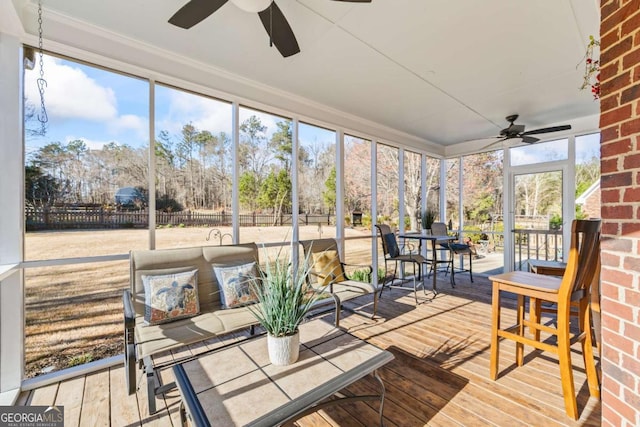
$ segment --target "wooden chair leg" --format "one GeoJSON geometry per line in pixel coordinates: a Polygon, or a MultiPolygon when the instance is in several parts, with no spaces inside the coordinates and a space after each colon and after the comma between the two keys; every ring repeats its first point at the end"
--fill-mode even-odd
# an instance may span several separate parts
{"type": "MultiPolygon", "coordinates": [[[[541,320],[541,315],[542,301],[540,301],[536,298],[530,297],[529,302],[530,307],[529,308],[530,313],[529,314],[531,322],[536,322],[534,323],[540,324],[541,320]]],[[[530,327],[530,332],[533,336],[534,340],[540,341],[540,330],[534,327],[530,327]]]]}
{"type": "Polygon", "coordinates": [[[559,304],[558,317],[558,337],[558,354],[561,379],[566,415],[577,421],[578,415],[577,402],[575,392],[575,388],[572,368],[570,344],[570,330],[569,332],[570,319],[569,315],[570,309],[570,304],[565,304],[566,309],[559,307],[563,304],[559,304]]]}
{"type": "MultiPolygon", "coordinates": [[[[525,299],[524,295],[518,295],[517,300],[517,315],[518,335],[522,337],[524,336],[524,328],[525,299]]],[[[523,366],[524,354],[524,344],[521,342],[516,342],[516,366],[523,366]]]]}
{"type": "Polygon", "coordinates": [[[582,343],[582,350],[589,389],[591,396],[598,398],[600,397],[600,386],[595,364],[591,326],[591,312],[588,297],[582,299],[580,302],[580,318],[582,319],[581,330],[585,332],[585,337],[582,343]]]}
{"type": "Polygon", "coordinates": [[[492,300],[492,320],[491,343],[490,370],[490,377],[493,381],[497,379],[499,360],[499,342],[498,331],[500,328],[500,294],[499,285],[495,282],[493,283],[492,300]]]}

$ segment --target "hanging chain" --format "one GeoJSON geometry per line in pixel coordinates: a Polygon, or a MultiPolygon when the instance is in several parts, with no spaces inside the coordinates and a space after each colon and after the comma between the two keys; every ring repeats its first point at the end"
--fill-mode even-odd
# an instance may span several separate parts
{"type": "Polygon", "coordinates": [[[41,132],[43,136],[46,132],[46,123],[48,122],[48,118],[46,110],[44,96],[47,83],[44,77],[43,45],[42,16],[42,5],[40,0],[38,3],[38,12],[39,46],[39,73],[40,77],[37,80],[41,103],[41,112],[37,115],[38,120],[41,124],[41,132]]]}

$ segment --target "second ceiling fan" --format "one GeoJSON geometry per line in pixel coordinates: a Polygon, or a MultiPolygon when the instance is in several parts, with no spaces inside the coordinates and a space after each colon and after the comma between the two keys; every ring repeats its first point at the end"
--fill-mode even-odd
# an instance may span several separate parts
{"type": "Polygon", "coordinates": [[[520,125],[513,123],[518,119],[519,115],[517,113],[506,117],[506,120],[510,123],[508,127],[501,130],[499,135],[494,138],[500,138],[500,139],[491,143],[488,147],[492,146],[505,140],[519,138],[524,142],[530,144],[540,141],[539,138],[531,136],[532,135],[542,134],[567,130],[571,130],[571,125],[564,125],[542,128],[526,131],[524,125],[520,125]]]}
{"type": "MultiPolygon", "coordinates": [[[[234,4],[241,9],[250,12],[258,13],[261,21],[270,39],[270,43],[276,47],[283,57],[291,56],[300,52],[296,38],[288,22],[274,0],[230,0],[234,4]]],[[[185,29],[191,28],[211,15],[229,1],[229,0],[190,0],[169,19],[169,23],[185,29]]],[[[369,3],[373,0],[332,0],[337,1],[359,3],[369,3]]]]}

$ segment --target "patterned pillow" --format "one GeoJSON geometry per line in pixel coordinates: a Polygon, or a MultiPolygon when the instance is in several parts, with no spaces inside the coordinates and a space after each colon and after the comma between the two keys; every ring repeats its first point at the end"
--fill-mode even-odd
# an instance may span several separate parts
{"type": "Polygon", "coordinates": [[[322,252],[313,254],[313,267],[318,276],[318,281],[321,285],[325,286],[329,284],[333,281],[338,282],[346,281],[347,280],[344,275],[344,271],[338,255],[338,252],[334,250],[328,250],[322,252]]]}
{"type": "Polygon", "coordinates": [[[222,308],[232,308],[246,305],[258,302],[258,298],[252,285],[252,283],[258,275],[256,262],[247,263],[247,264],[225,267],[213,267],[219,286],[221,294],[222,308]]]}
{"type": "Polygon", "coordinates": [[[195,270],[179,273],[160,275],[141,275],[145,291],[145,309],[144,320],[149,325],[155,325],[193,316],[199,314],[199,304],[197,284],[197,268],[195,270]]]}

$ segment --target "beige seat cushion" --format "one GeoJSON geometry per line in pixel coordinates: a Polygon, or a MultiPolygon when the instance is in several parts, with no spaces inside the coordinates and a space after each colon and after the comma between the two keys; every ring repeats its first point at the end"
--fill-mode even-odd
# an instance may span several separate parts
{"type": "Polygon", "coordinates": [[[343,302],[360,296],[375,292],[374,286],[370,284],[352,280],[346,280],[341,282],[335,283],[331,286],[333,287],[332,292],[333,294],[337,295],[341,302],[343,302]]]}
{"type": "Polygon", "coordinates": [[[168,323],[150,326],[143,326],[144,320],[142,316],[137,317],[135,330],[138,347],[138,359],[184,345],[195,343],[214,336],[258,324],[257,320],[247,307],[243,307],[202,313],[194,317],[178,320],[168,323]]]}

